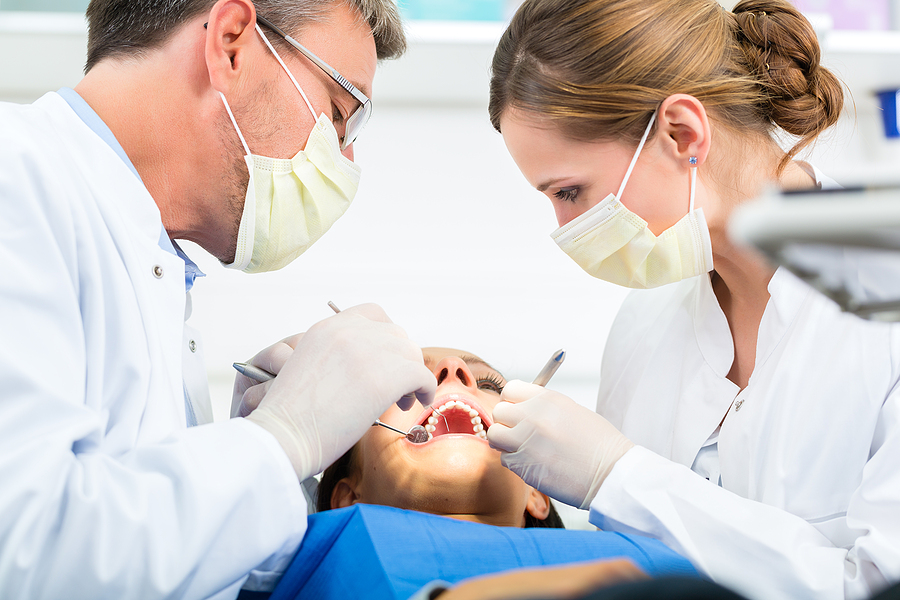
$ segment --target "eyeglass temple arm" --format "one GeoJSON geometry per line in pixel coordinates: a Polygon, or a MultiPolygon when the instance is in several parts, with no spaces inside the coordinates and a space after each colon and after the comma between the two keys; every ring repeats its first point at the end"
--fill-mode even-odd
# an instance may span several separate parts
{"type": "Polygon", "coordinates": [[[351,83],[344,78],[340,73],[307,49],[301,44],[267,19],[258,14],[256,16],[258,21],[274,31],[302,53],[317,66],[332,77],[336,81],[346,90],[354,96],[360,103],[364,104],[370,100],[351,83]]]}

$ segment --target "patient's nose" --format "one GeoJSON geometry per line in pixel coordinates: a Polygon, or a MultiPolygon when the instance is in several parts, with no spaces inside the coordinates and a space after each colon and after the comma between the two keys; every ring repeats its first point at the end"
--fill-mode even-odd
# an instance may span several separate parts
{"type": "Polygon", "coordinates": [[[466,387],[475,387],[475,379],[468,366],[462,359],[454,356],[450,356],[442,359],[433,370],[439,386],[445,383],[453,383],[457,382],[466,387]]]}

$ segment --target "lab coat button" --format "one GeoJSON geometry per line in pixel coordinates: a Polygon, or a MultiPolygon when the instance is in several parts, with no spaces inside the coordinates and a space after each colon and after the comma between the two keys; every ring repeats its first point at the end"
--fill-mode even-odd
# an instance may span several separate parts
{"type": "Polygon", "coordinates": [[[744,402],[744,400],[742,399],[735,401],[735,410],[736,412],[740,410],[744,402]]]}
{"type": "Polygon", "coordinates": [[[189,348],[192,353],[196,352],[196,344],[195,340],[191,339],[189,342],[189,348]]]}
{"type": "Polygon", "coordinates": [[[162,278],[164,273],[163,268],[159,265],[154,265],[153,269],[152,270],[154,276],[158,279],[162,278]]]}

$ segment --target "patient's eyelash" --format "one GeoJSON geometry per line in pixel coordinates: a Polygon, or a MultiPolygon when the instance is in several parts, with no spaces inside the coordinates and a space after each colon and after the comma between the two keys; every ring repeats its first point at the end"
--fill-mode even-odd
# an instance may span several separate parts
{"type": "Polygon", "coordinates": [[[571,188],[562,188],[553,194],[558,199],[565,202],[573,202],[577,199],[578,193],[578,188],[575,187],[571,188]]]}
{"type": "Polygon", "coordinates": [[[498,377],[492,374],[477,379],[476,383],[478,388],[484,390],[493,392],[500,394],[505,386],[504,382],[498,377]]]}

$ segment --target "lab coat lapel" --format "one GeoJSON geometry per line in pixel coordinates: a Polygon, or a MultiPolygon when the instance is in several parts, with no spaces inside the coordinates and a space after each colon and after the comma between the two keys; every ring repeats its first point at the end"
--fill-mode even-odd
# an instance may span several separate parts
{"type": "Polygon", "coordinates": [[[738,391],[736,385],[726,378],[733,360],[733,342],[729,327],[712,289],[709,275],[700,275],[692,291],[689,308],[692,312],[693,333],[700,356],[697,373],[684,375],[686,389],[678,408],[673,426],[674,430],[672,460],[690,467],[701,447],[718,426],[738,391]]]}

